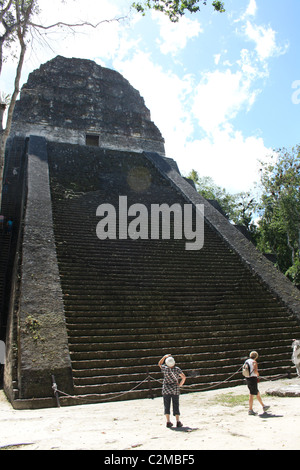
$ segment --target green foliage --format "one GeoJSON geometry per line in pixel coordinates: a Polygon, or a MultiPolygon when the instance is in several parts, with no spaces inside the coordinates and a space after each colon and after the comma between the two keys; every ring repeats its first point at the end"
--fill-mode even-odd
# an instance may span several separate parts
{"type": "Polygon", "coordinates": [[[299,258],[296,258],[293,264],[285,273],[288,278],[295,284],[299,286],[300,286],[300,262],[299,258]]]}
{"type": "Polygon", "coordinates": [[[43,341],[45,339],[40,336],[40,326],[41,328],[40,322],[30,315],[26,314],[25,327],[25,331],[29,334],[30,334],[34,341],[37,342],[38,340],[43,341]]]}
{"type": "Polygon", "coordinates": [[[211,177],[199,177],[198,172],[193,169],[187,177],[194,181],[197,191],[204,197],[209,200],[214,200],[218,202],[226,217],[236,225],[242,225],[246,227],[248,231],[255,235],[256,227],[253,221],[253,217],[257,206],[257,204],[250,192],[242,192],[235,194],[230,194],[223,188],[216,185],[211,177]]]}
{"type": "Polygon", "coordinates": [[[276,154],[270,158],[270,162],[261,164],[261,178],[262,194],[260,207],[261,211],[261,218],[259,222],[259,248],[263,251],[276,253],[279,267],[288,277],[296,283],[299,283],[299,261],[300,239],[300,146],[297,146],[289,151],[282,149],[278,149],[276,154]]]}
{"type": "MultiPolygon", "coordinates": [[[[185,15],[187,12],[194,13],[198,12],[200,8],[199,4],[201,1],[204,6],[208,2],[205,0],[146,0],[142,2],[134,2],[132,5],[136,10],[144,15],[147,9],[151,9],[162,12],[168,16],[171,22],[177,22],[181,16],[185,15]]],[[[224,3],[220,1],[213,1],[212,5],[216,11],[221,12],[225,11],[224,7],[224,3]]]]}
{"type": "Polygon", "coordinates": [[[276,255],[278,268],[296,285],[300,285],[300,152],[300,144],[290,151],[281,148],[271,156],[269,163],[261,163],[261,197],[259,202],[250,192],[243,192],[235,194],[230,194],[223,188],[216,185],[211,177],[200,177],[194,169],[187,176],[194,181],[197,191],[208,200],[216,200],[229,220],[236,225],[242,225],[246,227],[258,249],[262,252],[276,255]],[[254,215],[260,213],[258,224],[254,223],[254,215]]]}

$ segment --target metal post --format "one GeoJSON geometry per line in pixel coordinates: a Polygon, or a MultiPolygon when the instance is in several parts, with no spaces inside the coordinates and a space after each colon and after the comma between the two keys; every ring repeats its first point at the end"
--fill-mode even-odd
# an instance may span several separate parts
{"type": "Polygon", "coordinates": [[[149,387],[149,394],[151,399],[155,398],[154,397],[153,395],[152,386],[151,379],[149,373],[149,369],[147,366],[148,385],[149,387]]]}
{"type": "Polygon", "coordinates": [[[59,394],[57,388],[57,384],[56,384],[54,375],[52,375],[52,388],[54,392],[54,396],[55,396],[57,402],[57,406],[60,407],[59,394]]]}

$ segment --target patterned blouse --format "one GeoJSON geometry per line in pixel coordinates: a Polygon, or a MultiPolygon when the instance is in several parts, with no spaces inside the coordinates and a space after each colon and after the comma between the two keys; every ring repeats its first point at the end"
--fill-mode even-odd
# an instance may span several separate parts
{"type": "Polygon", "coordinates": [[[164,375],[162,393],[164,395],[178,395],[180,394],[180,390],[179,383],[180,374],[182,374],[182,370],[179,367],[175,366],[172,368],[162,364],[161,369],[164,375]]]}

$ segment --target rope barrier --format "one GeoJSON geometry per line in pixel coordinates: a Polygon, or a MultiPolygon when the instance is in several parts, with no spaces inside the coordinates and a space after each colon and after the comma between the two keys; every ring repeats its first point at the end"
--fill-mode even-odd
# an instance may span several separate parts
{"type": "MultiPolygon", "coordinates": [[[[234,376],[241,371],[242,367],[240,367],[240,368],[226,379],[215,384],[209,387],[202,388],[199,390],[190,390],[194,392],[199,391],[206,391],[217,387],[222,384],[227,382],[234,376]]],[[[183,384],[182,389],[185,389],[193,387],[196,387],[200,384],[194,384],[190,385],[184,385],[183,384]]],[[[162,383],[162,380],[156,379],[150,376],[151,379],[160,383],[162,383]]]]}
{"type": "Polygon", "coordinates": [[[276,377],[270,376],[262,377],[260,376],[259,378],[260,380],[273,381],[277,380],[281,378],[285,378],[289,376],[289,375],[288,371],[287,373],[275,376],[276,377]],[[269,378],[272,377],[274,378],[269,378]]]}
{"type": "MultiPolygon", "coordinates": [[[[147,380],[148,380],[148,375],[147,377],[130,390],[128,391],[122,392],[122,393],[118,395],[114,395],[113,397],[103,399],[104,402],[107,402],[108,400],[112,400],[120,397],[126,394],[131,392],[136,389],[147,380]]],[[[94,400],[92,397],[88,397],[85,395],[70,395],[56,388],[55,391],[69,398],[76,399],[80,400],[80,399],[84,398],[85,400],[89,400],[93,401],[94,400]]],[[[98,399],[100,398],[94,398],[97,399],[97,402],[103,401],[98,399]]],[[[54,386],[51,387],[54,389],[54,386]]]]}
{"type": "MultiPolygon", "coordinates": [[[[163,379],[157,379],[151,376],[152,375],[147,375],[145,379],[140,382],[130,390],[121,393],[112,397],[104,398],[102,400],[97,397],[92,398],[85,395],[71,395],[64,392],[58,389],[55,380],[54,376],[52,376],[52,388],[57,401],[58,408],[60,406],[58,393],[72,399],[76,399],[80,400],[84,398],[85,400],[92,401],[97,400],[97,403],[101,402],[105,402],[119,398],[135,390],[140,386],[147,381],[151,380],[157,382],[161,384],[163,383],[163,379]]],[[[222,384],[226,383],[233,377],[241,371],[242,367],[239,368],[239,369],[224,380],[214,384],[212,386],[206,387],[199,389],[188,390],[186,391],[197,392],[208,391],[221,385],[222,384]]],[[[288,376],[288,373],[279,375],[272,378],[266,377],[260,377],[260,379],[273,381],[288,376]]],[[[193,388],[198,386],[198,384],[193,384],[191,385],[183,385],[182,388],[184,390],[193,388]]]]}

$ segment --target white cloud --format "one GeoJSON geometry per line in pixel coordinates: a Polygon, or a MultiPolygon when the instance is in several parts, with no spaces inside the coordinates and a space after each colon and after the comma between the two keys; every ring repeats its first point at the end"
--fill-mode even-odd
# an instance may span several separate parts
{"type": "Polygon", "coordinates": [[[257,87],[257,79],[265,77],[266,72],[264,65],[256,59],[253,52],[242,48],[239,59],[222,71],[221,55],[215,55],[215,62],[220,68],[202,74],[197,84],[195,75],[187,75],[182,78],[154,63],[151,54],[136,50],[133,56],[127,59],[116,56],[113,62],[114,67],[124,75],[135,88],[139,90],[151,112],[151,117],[162,133],[165,139],[166,155],[176,160],[181,171],[186,175],[193,167],[203,176],[211,176],[218,185],[223,186],[229,191],[236,192],[249,189],[258,178],[257,158],[263,159],[270,151],[265,146],[262,138],[254,136],[246,137],[230,123],[241,111],[246,112],[251,108],[261,90],[257,87]]]}
{"type": "Polygon", "coordinates": [[[278,45],[276,41],[276,31],[270,26],[254,24],[256,14],[258,9],[256,0],[249,0],[248,6],[245,12],[238,18],[233,23],[242,23],[242,33],[249,41],[253,41],[255,44],[255,48],[259,61],[265,61],[272,57],[281,55],[287,52],[288,47],[287,43],[282,46],[278,45]]]}
{"type": "Polygon", "coordinates": [[[257,54],[260,60],[263,61],[271,57],[280,55],[285,53],[287,49],[288,45],[282,46],[277,45],[276,40],[276,32],[270,27],[260,26],[252,24],[250,21],[247,21],[244,31],[248,39],[254,41],[257,54]]]}
{"type": "Polygon", "coordinates": [[[223,73],[219,71],[213,74],[206,75],[206,80],[195,88],[194,83],[195,77],[187,76],[181,79],[173,73],[164,71],[162,67],[155,64],[151,59],[151,55],[140,52],[135,53],[131,59],[126,61],[115,59],[114,65],[130,82],[133,86],[139,90],[151,112],[151,118],[159,128],[166,140],[166,155],[177,162],[182,173],[187,174],[193,167],[203,176],[211,176],[217,184],[232,192],[244,191],[251,188],[258,175],[258,169],[257,158],[263,159],[270,151],[265,146],[262,138],[254,136],[246,137],[229,124],[229,119],[244,107],[251,106],[251,98],[252,94],[248,92],[250,84],[242,81],[244,73],[240,72],[233,73],[228,69],[223,73]],[[203,133],[203,139],[195,138],[195,115],[207,134],[203,133]]]}
{"type": "Polygon", "coordinates": [[[242,49],[240,53],[240,58],[237,62],[237,64],[240,68],[241,71],[248,82],[255,84],[256,81],[261,78],[266,78],[269,74],[267,64],[256,60],[255,53],[247,49],[242,49]]]}
{"type": "Polygon", "coordinates": [[[231,120],[236,117],[237,113],[244,109],[251,107],[255,99],[257,92],[251,90],[251,82],[241,70],[234,72],[228,69],[223,72],[219,70],[212,72],[207,72],[195,90],[195,95],[194,104],[192,110],[194,115],[197,120],[200,127],[208,133],[212,133],[231,120]]]}
{"type": "Polygon", "coordinates": [[[34,41],[34,49],[39,58],[42,54],[54,55],[59,54],[68,57],[76,57],[91,58],[99,56],[105,58],[110,56],[112,51],[116,50],[119,46],[119,32],[121,23],[114,19],[122,16],[122,11],[118,9],[115,3],[107,0],[101,0],[101,4],[92,0],[69,1],[64,3],[59,0],[51,0],[51,9],[48,0],[39,0],[40,12],[37,17],[37,21],[44,25],[49,25],[54,24],[58,21],[64,22],[70,24],[88,22],[94,25],[101,22],[97,28],[89,26],[77,27],[72,29],[64,28],[65,29],[57,28],[49,30],[44,35],[44,41],[41,41],[41,34],[37,36],[38,42],[34,41]]]}
{"type": "Polygon", "coordinates": [[[121,15],[121,10],[118,6],[118,1],[111,2],[108,0],[101,0],[101,2],[96,2],[93,0],[70,0],[63,2],[60,0],[51,0],[51,5],[49,9],[49,0],[39,0],[39,12],[36,17],[41,19],[42,24],[47,25],[53,24],[59,21],[68,23],[88,21],[94,24],[100,21],[104,21],[112,19],[121,15]]]}
{"type": "Polygon", "coordinates": [[[249,0],[249,3],[246,9],[238,18],[233,21],[235,23],[243,22],[250,17],[255,17],[257,12],[257,7],[256,0],[249,0]]]}
{"type": "Polygon", "coordinates": [[[258,181],[259,169],[259,165],[258,160],[265,160],[270,153],[271,149],[266,148],[262,138],[254,136],[244,137],[240,131],[234,131],[229,125],[227,128],[215,132],[213,138],[206,138],[199,140],[195,140],[185,145],[184,152],[185,157],[181,158],[179,149],[177,149],[178,157],[175,148],[173,155],[169,155],[176,159],[180,169],[183,174],[188,174],[191,169],[195,169],[202,176],[211,176],[218,186],[225,187],[227,191],[233,193],[250,190],[253,186],[254,182],[258,181]]]}
{"type": "Polygon", "coordinates": [[[158,12],[153,12],[152,15],[153,19],[157,21],[159,25],[160,29],[160,37],[156,41],[160,47],[160,51],[164,54],[168,54],[169,53],[174,54],[186,47],[188,40],[195,38],[201,33],[204,32],[198,20],[192,20],[184,16],[177,23],[173,23],[164,15],[158,12]]]}
{"type": "Polygon", "coordinates": [[[255,16],[257,11],[257,7],[256,0],[250,0],[249,3],[249,4],[245,13],[245,16],[255,16]]]}
{"type": "Polygon", "coordinates": [[[234,73],[228,69],[223,73],[219,71],[211,74],[206,74],[206,82],[201,82],[195,90],[194,81],[196,77],[186,76],[182,79],[173,73],[164,71],[162,67],[153,63],[151,55],[138,51],[130,60],[114,61],[114,65],[130,82],[133,86],[139,90],[150,110],[152,119],[159,128],[166,140],[166,155],[176,160],[182,173],[187,174],[193,167],[203,176],[211,176],[217,184],[232,192],[244,191],[251,188],[253,184],[258,178],[258,166],[257,159],[264,159],[270,150],[266,148],[261,137],[253,136],[247,137],[228,123],[242,108],[250,107],[253,103],[255,92],[250,90],[251,82],[247,82],[241,71],[234,73]],[[198,133],[203,135],[202,139],[195,137],[195,116],[202,126],[198,133]]]}
{"type": "Polygon", "coordinates": [[[159,128],[166,140],[171,140],[176,134],[176,139],[183,141],[193,132],[193,128],[188,110],[186,105],[193,87],[191,77],[187,74],[182,80],[175,74],[169,71],[164,71],[162,67],[153,62],[150,55],[141,51],[137,51],[131,59],[125,60],[120,60],[117,56],[113,63],[115,68],[127,78],[131,84],[139,91],[151,113],[151,118],[159,128]]]}

